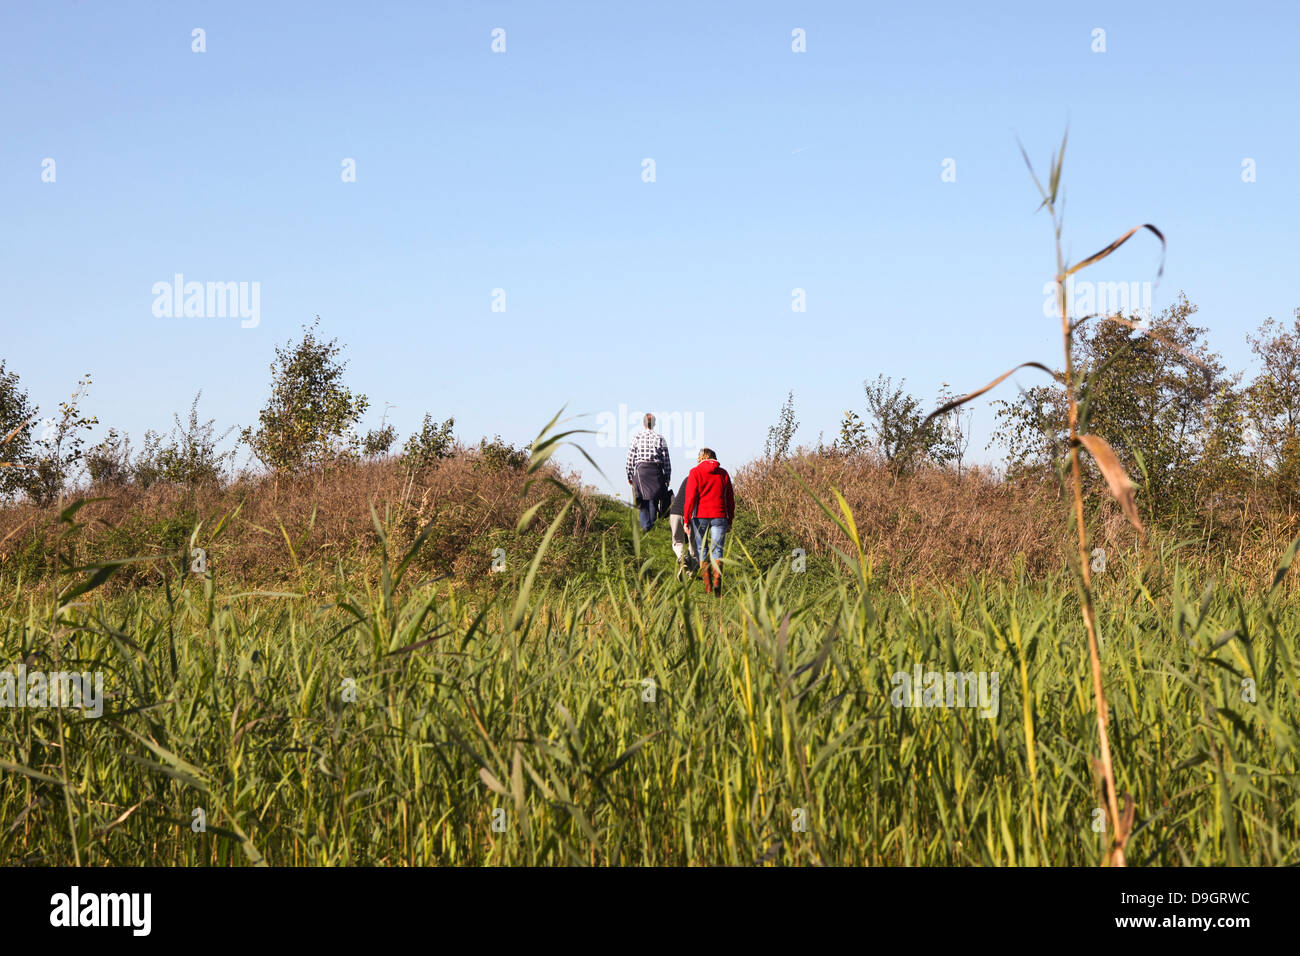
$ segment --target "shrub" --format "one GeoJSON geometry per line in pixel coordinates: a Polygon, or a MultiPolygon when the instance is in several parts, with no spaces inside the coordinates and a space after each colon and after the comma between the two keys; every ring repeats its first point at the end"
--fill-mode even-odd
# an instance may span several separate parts
{"type": "Polygon", "coordinates": [[[31,454],[31,428],[39,410],[30,404],[27,393],[20,387],[18,375],[6,371],[4,361],[0,359],[0,459],[7,467],[0,467],[0,500],[11,500],[17,493],[26,489],[30,476],[23,467],[13,467],[27,462],[31,454]]]}
{"type": "Polygon", "coordinates": [[[192,487],[203,484],[219,484],[224,476],[227,463],[233,459],[234,451],[220,453],[215,448],[234,431],[233,426],[218,436],[214,436],[215,420],[211,419],[204,423],[199,422],[197,408],[201,395],[201,390],[193,400],[187,422],[183,425],[178,415],[174,416],[175,426],[171,435],[171,442],[160,450],[157,457],[157,464],[163,480],[192,487]]]}
{"type": "Polygon", "coordinates": [[[430,414],[425,413],[421,430],[410,437],[404,445],[402,456],[403,462],[411,471],[423,468],[437,461],[451,456],[455,448],[455,441],[453,432],[454,418],[449,418],[439,425],[435,425],[430,414]]]}
{"type": "Polygon", "coordinates": [[[387,455],[396,439],[396,429],[391,425],[384,424],[381,428],[368,431],[362,440],[361,450],[364,457],[371,459],[383,457],[387,455]]]}
{"type": "Polygon", "coordinates": [[[358,443],[352,429],[369,405],[366,396],[353,393],[343,385],[343,375],[347,362],[336,359],[342,350],[336,339],[325,341],[317,337],[316,330],[320,320],[318,315],[314,324],[304,328],[304,338],[295,346],[276,347],[276,360],[272,363],[272,392],[267,404],[259,414],[259,425],[241,430],[241,437],[252,449],[256,457],[272,470],[292,471],[322,464],[333,458],[354,454],[358,443]]]}
{"type": "Polygon", "coordinates": [[[86,452],[85,461],[88,475],[93,485],[114,487],[124,485],[130,481],[132,473],[129,438],[126,433],[119,433],[116,429],[110,428],[106,438],[86,452]]]}
{"type": "Polygon", "coordinates": [[[82,462],[85,439],[84,434],[99,423],[96,417],[83,415],[79,405],[92,379],[88,374],[79,381],[76,389],[68,401],[60,403],[59,414],[48,419],[42,437],[33,443],[32,466],[25,484],[26,490],[38,504],[47,504],[60,499],[67,484],[77,466],[82,462]]]}
{"type": "Polygon", "coordinates": [[[865,382],[864,387],[876,445],[886,462],[896,471],[904,472],[913,470],[926,459],[943,465],[952,458],[939,423],[926,420],[924,405],[916,398],[905,392],[903,380],[896,387],[889,377],[880,374],[874,382],[865,382]]]}
{"type": "Polygon", "coordinates": [[[530,452],[528,448],[518,448],[504,441],[497,434],[490,442],[485,438],[480,440],[475,461],[475,467],[492,472],[505,470],[521,471],[527,466],[530,459],[530,452]]]}
{"type": "Polygon", "coordinates": [[[779,460],[785,458],[789,454],[793,437],[798,428],[799,424],[795,417],[793,402],[793,391],[790,391],[780,411],[777,422],[769,428],[764,448],[764,458],[779,460]]]}

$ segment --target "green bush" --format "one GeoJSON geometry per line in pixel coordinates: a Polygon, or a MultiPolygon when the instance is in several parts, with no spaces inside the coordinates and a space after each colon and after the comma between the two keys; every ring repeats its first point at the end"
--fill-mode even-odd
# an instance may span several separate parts
{"type": "Polygon", "coordinates": [[[485,438],[480,440],[475,461],[475,467],[490,471],[512,470],[521,471],[526,468],[530,459],[530,452],[528,448],[516,447],[504,441],[497,435],[490,442],[485,438]]]}
{"type": "Polygon", "coordinates": [[[430,414],[425,413],[420,431],[412,435],[403,446],[402,457],[403,463],[412,470],[418,470],[451,456],[455,449],[454,418],[449,418],[437,425],[430,414]]]}

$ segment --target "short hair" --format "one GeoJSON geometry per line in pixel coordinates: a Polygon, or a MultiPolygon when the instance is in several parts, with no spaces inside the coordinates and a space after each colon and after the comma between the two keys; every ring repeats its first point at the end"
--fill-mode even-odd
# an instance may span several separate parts
{"type": "Polygon", "coordinates": [[[655,416],[651,413],[645,413],[643,420],[643,425],[647,428],[653,428],[655,424],[655,416]]]}
{"type": "Polygon", "coordinates": [[[699,460],[713,459],[716,460],[717,456],[713,449],[706,447],[700,449],[699,454],[699,460]]]}

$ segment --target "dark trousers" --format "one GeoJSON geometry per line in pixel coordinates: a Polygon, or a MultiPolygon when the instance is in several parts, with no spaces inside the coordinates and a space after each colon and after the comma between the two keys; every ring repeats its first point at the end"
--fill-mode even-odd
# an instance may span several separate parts
{"type": "Polygon", "coordinates": [[[639,510],[642,531],[650,531],[658,517],[665,515],[671,506],[672,497],[663,468],[656,462],[642,462],[637,465],[634,475],[634,498],[639,510]]]}
{"type": "Polygon", "coordinates": [[[649,500],[639,500],[640,521],[642,532],[651,530],[657,518],[665,514],[671,504],[671,496],[665,492],[660,497],[649,500]]]}

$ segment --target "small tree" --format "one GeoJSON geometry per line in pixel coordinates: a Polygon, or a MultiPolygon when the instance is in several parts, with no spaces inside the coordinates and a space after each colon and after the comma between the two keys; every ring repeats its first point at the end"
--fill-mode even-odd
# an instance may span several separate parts
{"type": "Polygon", "coordinates": [[[505,470],[522,471],[529,465],[532,450],[528,447],[517,448],[497,435],[491,441],[481,437],[473,464],[475,468],[493,472],[505,470]]]}
{"type": "Polygon", "coordinates": [[[42,435],[33,444],[33,468],[26,488],[35,501],[41,504],[60,502],[66,486],[83,457],[85,434],[98,424],[97,417],[83,415],[79,406],[92,382],[88,373],[79,382],[70,399],[59,404],[59,414],[45,420],[42,435]]]}
{"type": "MultiPolygon", "coordinates": [[[[963,473],[963,462],[969,447],[974,414],[973,410],[960,407],[936,419],[940,426],[942,455],[949,461],[955,463],[959,481],[963,473]]],[[[940,406],[947,403],[958,397],[945,381],[941,386],[939,397],[940,406]]]]}
{"type": "Polygon", "coordinates": [[[1245,392],[1234,381],[1222,385],[1210,403],[1206,415],[1206,435],[1201,456],[1196,463],[1196,499],[1208,514],[1216,508],[1248,493],[1256,475],[1249,450],[1250,412],[1245,392]]]}
{"type": "MultiPolygon", "coordinates": [[[[1182,296],[1154,317],[1146,327],[1137,329],[1136,317],[1110,316],[1103,321],[1078,326],[1072,337],[1073,360],[1081,372],[1077,432],[1109,435],[1120,464],[1128,475],[1142,473],[1147,506],[1154,515],[1170,514],[1195,505],[1192,499],[1197,472],[1196,463],[1204,454],[1208,410],[1223,386],[1232,384],[1218,356],[1205,345],[1205,330],[1191,323],[1197,307],[1182,296]]],[[[1085,475],[1085,486],[1099,487],[1099,474],[1085,475]]]]}
{"type": "Polygon", "coordinates": [[[855,456],[863,454],[869,450],[871,442],[864,423],[858,414],[851,410],[846,410],[841,425],[840,433],[832,447],[833,451],[848,456],[855,456]]]}
{"type": "Polygon", "coordinates": [[[454,448],[454,418],[449,418],[440,425],[435,424],[430,413],[425,413],[421,430],[410,437],[403,447],[402,458],[404,464],[411,470],[417,470],[431,464],[440,459],[450,457],[454,448]]]}
{"type": "Polygon", "coordinates": [[[358,445],[353,428],[370,404],[366,396],[353,393],[342,383],[346,362],[337,360],[342,350],[335,339],[326,341],[318,337],[319,315],[310,327],[305,326],[303,339],[295,346],[276,347],[276,360],[271,364],[272,392],[268,403],[260,413],[258,426],[242,429],[241,437],[252,449],[255,456],[271,469],[290,471],[322,464],[338,456],[352,454],[358,445]]]}
{"type": "Polygon", "coordinates": [[[1260,361],[1261,370],[1245,391],[1245,404],[1254,425],[1254,436],[1257,456],[1274,477],[1281,499],[1291,504],[1300,480],[1300,309],[1297,308],[1292,326],[1288,328],[1269,318],[1254,335],[1248,337],[1252,350],[1260,361]]]}
{"type": "Polygon", "coordinates": [[[793,392],[789,391],[786,401],[781,408],[776,424],[769,428],[765,446],[765,457],[771,460],[781,460],[789,454],[790,446],[799,423],[795,418],[793,402],[793,392]]]}
{"type": "Polygon", "coordinates": [[[235,430],[233,425],[220,435],[215,435],[215,418],[200,424],[197,409],[202,391],[196,394],[191,406],[187,421],[183,424],[178,415],[174,416],[175,426],[171,434],[171,442],[157,451],[156,465],[163,480],[192,487],[200,485],[220,483],[224,475],[227,462],[233,459],[236,451],[218,452],[216,447],[235,430]]]}
{"type": "Polygon", "coordinates": [[[93,485],[113,487],[127,484],[131,478],[130,443],[128,435],[110,427],[106,437],[86,453],[85,460],[88,475],[93,485]]]}
{"type": "Polygon", "coordinates": [[[1032,475],[1047,479],[1053,474],[1068,437],[1067,406],[1064,394],[1058,389],[1042,385],[1025,388],[1015,401],[994,400],[996,428],[987,447],[999,444],[1004,448],[1007,477],[1012,479],[1032,475]]]}
{"type": "Polygon", "coordinates": [[[927,458],[941,465],[947,463],[951,452],[943,445],[943,432],[937,421],[927,421],[923,406],[919,400],[904,391],[905,379],[895,386],[890,378],[880,374],[875,381],[864,383],[874,442],[887,463],[897,471],[910,471],[927,458]]]}
{"type": "Polygon", "coordinates": [[[164,470],[161,462],[163,435],[147,429],[144,435],[142,448],[130,466],[130,481],[137,487],[147,489],[162,479],[164,470]]]}
{"type": "Polygon", "coordinates": [[[396,429],[386,421],[387,412],[392,403],[385,403],[385,409],[379,428],[368,431],[362,440],[361,448],[363,456],[369,459],[374,459],[387,456],[396,439],[396,429]]]}
{"type": "Polygon", "coordinates": [[[0,360],[0,500],[10,500],[29,486],[31,474],[27,469],[32,453],[31,431],[39,410],[30,404],[26,391],[21,388],[17,374],[6,371],[4,361],[0,360]]]}
{"type": "Polygon", "coordinates": [[[361,450],[364,457],[372,459],[386,456],[396,440],[396,429],[391,425],[384,425],[377,429],[368,431],[362,440],[361,450]]]}

